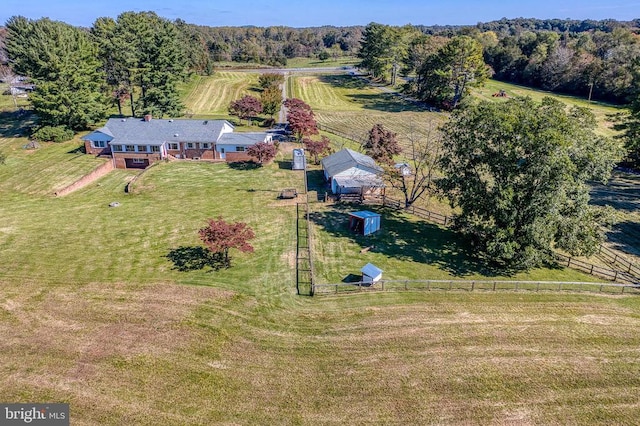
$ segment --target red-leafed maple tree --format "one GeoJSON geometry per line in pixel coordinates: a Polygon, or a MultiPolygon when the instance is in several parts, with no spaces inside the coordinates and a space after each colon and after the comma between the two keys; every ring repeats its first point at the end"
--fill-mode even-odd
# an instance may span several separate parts
{"type": "Polygon", "coordinates": [[[259,142],[247,148],[246,154],[256,159],[257,163],[260,165],[271,160],[275,157],[277,152],[276,148],[273,144],[264,142],[259,142]]]}
{"type": "Polygon", "coordinates": [[[223,265],[228,268],[230,266],[229,249],[235,248],[243,252],[253,252],[254,248],[247,242],[255,237],[254,231],[243,222],[228,223],[220,217],[217,219],[207,219],[207,226],[199,230],[199,235],[202,241],[212,253],[220,254],[223,258],[223,265]]]}
{"type": "Polygon", "coordinates": [[[237,116],[241,119],[246,119],[249,125],[252,117],[255,117],[263,111],[263,106],[259,99],[252,96],[247,95],[232,102],[229,107],[229,114],[237,116]]]}
{"type": "Polygon", "coordinates": [[[309,111],[311,111],[311,107],[303,101],[301,99],[295,98],[289,98],[284,101],[284,105],[288,110],[293,111],[291,110],[301,109],[309,111]]]}
{"type": "Polygon", "coordinates": [[[331,153],[330,140],[326,136],[322,136],[320,141],[318,141],[307,138],[303,138],[303,144],[305,148],[313,158],[315,164],[319,164],[319,159],[321,156],[325,156],[331,153]]]}
{"type": "Polygon", "coordinates": [[[312,111],[300,108],[299,109],[289,110],[287,116],[287,120],[291,129],[296,135],[297,139],[300,140],[304,137],[319,134],[317,124],[312,111]]]}
{"type": "Polygon", "coordinates": [[[397,140],[397,134],[384,128],[383,124],[375,124],[371,130],[370,130],[368,139],[363,146],[367,155],[368,155],[378,162],[386,164],[394,164],[393,156],[398,154],[401,152],[401,148],[397,140]]]}

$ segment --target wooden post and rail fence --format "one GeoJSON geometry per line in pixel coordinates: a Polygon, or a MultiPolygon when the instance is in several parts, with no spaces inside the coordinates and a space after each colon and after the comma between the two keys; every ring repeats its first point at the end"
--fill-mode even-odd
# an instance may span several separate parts
{"type": "Polygon", "coordinates": [[[616,283],[590,282],[523,281],[493,280],[381,280],[373,284],[360,282],[351,283],[314,284],[312,293],[316,296],[370,292],[411,291],[459,291],[476,292],[521,291],[538,292],[542,291],[557,292],[565,291],[574,292],[595,292],[607,294],[640,294],[639,286],[616,283]]]}

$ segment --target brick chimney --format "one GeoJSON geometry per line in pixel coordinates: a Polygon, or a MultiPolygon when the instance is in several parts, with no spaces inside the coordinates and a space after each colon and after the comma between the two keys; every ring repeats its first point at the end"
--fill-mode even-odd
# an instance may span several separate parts
{"type": "Polygon", "coordinates": [[[152,118],[152,114],[147,114],[145,115],[144,116],[144,121],[146,122],[150,122],[152,118]]]}

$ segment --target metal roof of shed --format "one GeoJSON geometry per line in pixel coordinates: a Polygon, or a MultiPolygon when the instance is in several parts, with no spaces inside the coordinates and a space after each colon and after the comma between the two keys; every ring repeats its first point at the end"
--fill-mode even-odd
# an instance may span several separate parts
{"type": "Polygon", "coordinates": [[[376,277],[382,274],[383,270],[370,263],[368,263],[363,267],[361,268],[361,272],[365,275],[372,277],[376,277]]]}
{"type": "Polygon", "coordinates": [[[346,148],[326,157],[321,161],[323,168],[329,176],[334,176],[337,174],[354,167],[360,166],[373,174],[379,174],[384,170],[376,164],[374,160],[370,157],[347,148],[346,148]]]}

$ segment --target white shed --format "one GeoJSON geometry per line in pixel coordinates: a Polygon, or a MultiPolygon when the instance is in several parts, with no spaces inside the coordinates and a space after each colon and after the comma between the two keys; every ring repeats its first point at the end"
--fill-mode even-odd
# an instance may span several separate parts
{"type": "Polygon", "coordinates": [[[372,284],[378,282],[382,278],[382,274],[383,270],[368,262],[364,267],[361,268],[362,276],[362,283],[370,283],[372,284]]]}
{"type": "Polygon", "coordinates": [[[293,156],[292,169],[295,170],[305,170],[306,168],[306,160],[304,150],[301,148],[296,148],[298,149],[293,149],[293,156]]]}

